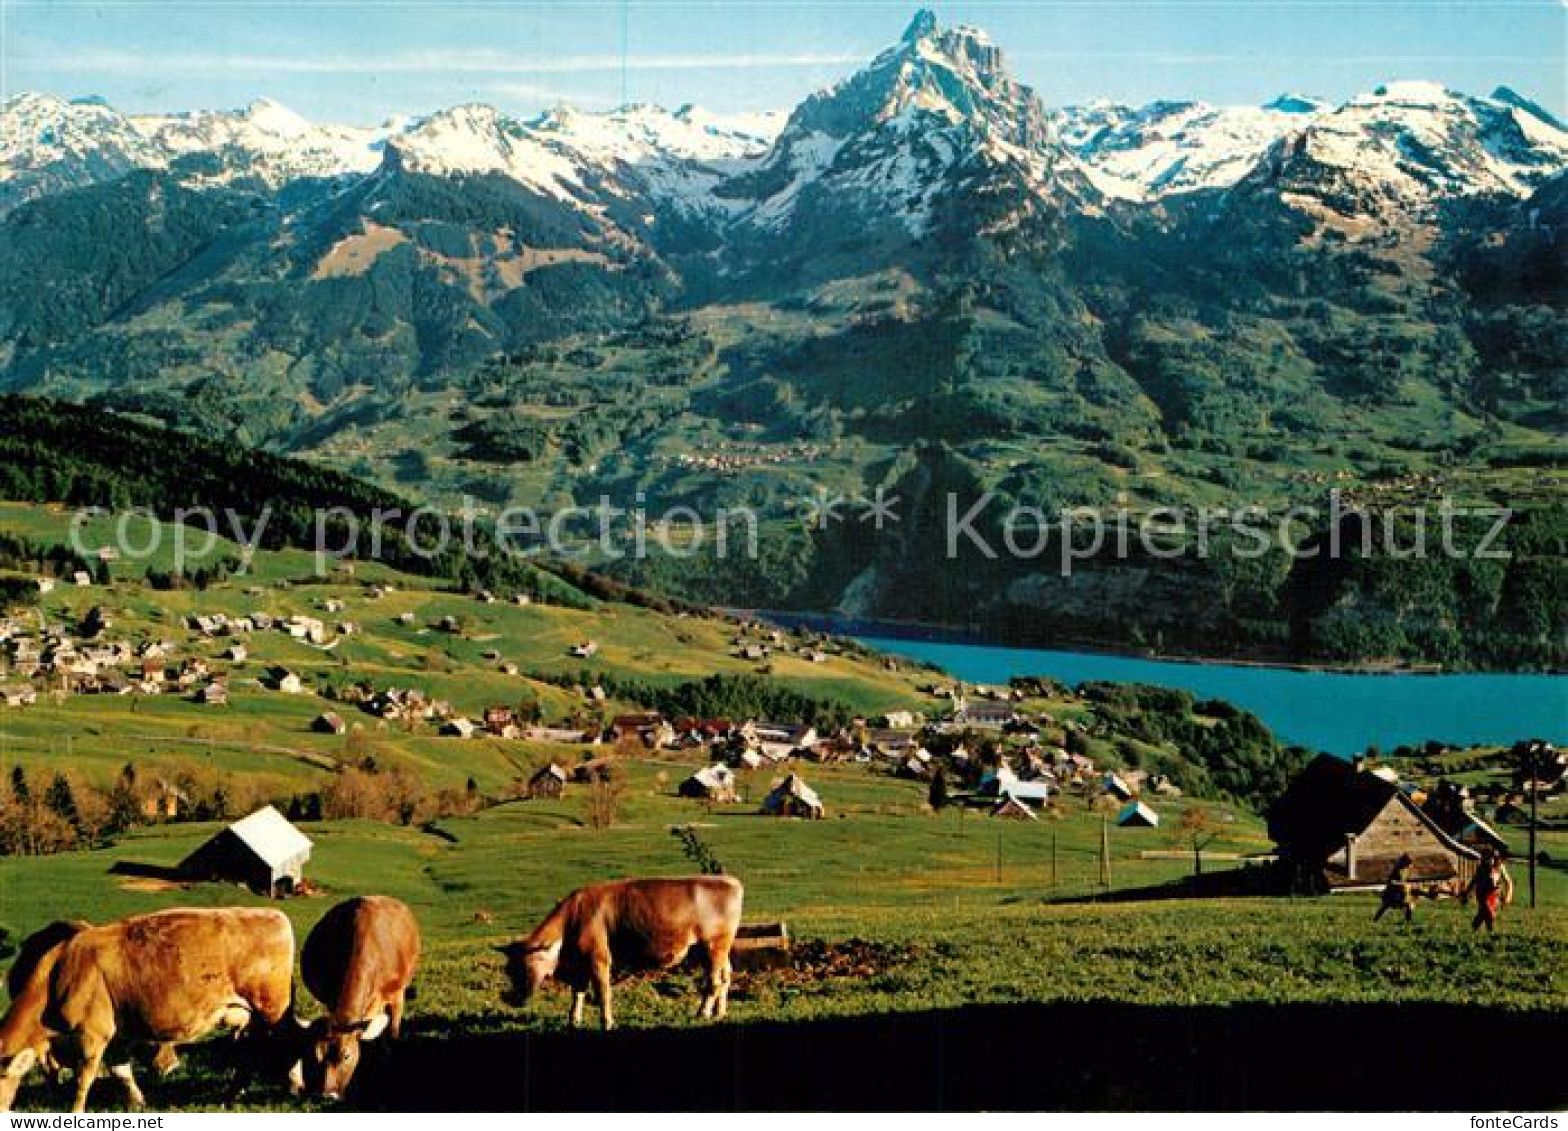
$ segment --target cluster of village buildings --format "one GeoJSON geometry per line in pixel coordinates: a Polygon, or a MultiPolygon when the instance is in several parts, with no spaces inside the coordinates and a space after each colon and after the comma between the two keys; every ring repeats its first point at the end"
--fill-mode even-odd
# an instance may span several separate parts
{"type": "MultiPolygon", "coordinates": [[[[36,701],[40,692],[64,695],[139,695],[184,694],[201,703],[226,704],[229,692],[226,671],[215,671],[206,656],[176,656],[181,646],[170,640],[131,641],[112,637],[113,619],[102,606],[93,606],[73,629],[61,625],[41,630],[21,617],[0,620],[0,704],[23,707],[36,701]]],[[[184,627],[195,637],[218,640],[222,646],[214,658],[228,665],[244,664],[250,657],[246,639],[257,633],[279,632],[329,652],[341,639],[358,631],[357,625],[344,620],[334,624],[331,635],[325,621],[308,615],[275,616],[258,612],[237,618],[219,613],[189,616],[184,627]]],[[[300,675],[284,668],[272,668],[261,682],[274,691],[298,695],[307,689],[300,675]]],[[[329,601],[326,605],[341,610],[341,602],[329,601]]]]}
{"type": "Polygon", "coordinates": [[[682,452],[673,459],[678,467],[724,473],[733,473],[761,467],[813,461],[825,454],[819,445],[808,443],[796,443],[785,446],[743,447],[730,448],[721,440],[711,452],[682,452]]]}
{"type": "MultiPolygon", "coordinates": [[[[527,785],[530,796],[555,797],[572,781],[591,782],[604,774],[615,753],[670,751],[699,756],[701,766],[678,784],[680,795],[711,803],[740,802],[746,772],[773,769],[783,774],[762,802],[765,813],[820,818],[825,803],[799,772],[808,764],[855,763],[938,788],[955,803],[983,807],[996,818],[1030,820],[1063,795],[1106,804],[1105,812],[1123,827],[1158,827],[1161,802],[1182,792],[1160,774],[1100,767],[1071,738],[1089,733],[1077,721],[1035,718],[1023,709],[1021,688],[930,685],[923,689],[935,703],[931,716],[903,710],[826,732],[804,722],[757,719],[671,719],[646,711],[577,726],[545,726],[512,706],[491,705],[472,718],[418,688],[345,688],[311,724],[318,733],[345,734],[350,707],[382,721],[430,724],[454,738],[489,737],[592,747],[576,765],[547,764],[527,785]]],[[[1468,878],[1483,850],[1507,851],[1503,836],[1477,816],[1470,791],[1446,783],[1430,791],[1399,781],[1392,768],[1324,756],[1310,764],[1270,812],[1270,832],[1281,854],[1331,889],[1380,885],[1395,860],[1410,855],[1418,877],[1435,881],[1468,878]]],[[[207,705],[227,703],[231,669],[249,660],[248,640],[261,633],[278,633],[327,652],[359,627],[341,618],[343,602],[330,598],[318,606],[323,616],[213,613],[188,616],[185,649],[207,640],[214,656],[178,655],[174,641],[117,639],[110,611],[95,605],[72,626],[41,627],[24,617],[0,618],[0,707],[27,707],[43,694],[183,695],[207,705]]],[[[731,642],[737,656],[762,660],[780,649],[826,660],[827,645],[748,623],[731,642]]],[[[1490,800],[1501,814],[1520,801],[1520,789],[1555,798],[1568,789],[1568,755],[1544,745],[1535,761],[1545,774],[1490,800]]],[[[285,667],[270,667],[254,682],[279,694],[307,694],[305,680],[285,667]]],[[[587,640],[569,649],[574,658],[592,659],[599,645],[587,640]]],[[[607,701],[602,687],[579,688],[587,701],[607,701]]],[[[435,628],[459,632],[455,618],[446,617],[435,628]]]]}

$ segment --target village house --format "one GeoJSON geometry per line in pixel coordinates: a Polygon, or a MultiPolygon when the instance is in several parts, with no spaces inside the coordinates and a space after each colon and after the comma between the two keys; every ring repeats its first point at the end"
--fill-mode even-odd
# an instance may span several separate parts
{"type": "Polygon", "coordinates": [[[605,735],[606,739],[613,742],[636,741],[651,751],[673,747],[677,741],[676,728],[657,711],[619,716],[612,720],[605,735]]]}
{"type": "Polygon", "coordinates": [[[284,629],[291,638],[320,646],[325,640],[325,625],[321,620],[303,615],[293,615],[284,622],[284,629]]]}
{"type": "Polygon", "coordinates": [[[678,788],[679,796],[713,802],[732,802],[737,800],[735,775],[729,767],[718,762],[696,772],[682,782],[678,788]]]}
{"type": "Polygon", "coordinates": [[[581,729],[537,725],[527,728],[522,736],[529,741],[569,744],[585,743],[587,736],[581,729]]]}
{"type": "Polygon", "coordinates": [[[1314,758],[1268,811],[1268,828],[1281,860],[1296,881],[1337,890],[1382,887],[1399,856],[1411,856],[1411,880],[1469,882],[1480,854],[1451,837],[1384,773],[1368,768],[1362,759],[1348,761],[1326,754],[1314,758]]]}
{"type": "Polygon", "coordinates": [[[1514,789],[1528,796],[1533,791],[1543,797],[1568,790],[1568,752],[1559,750],[1551,744],[1536,740],[1518,743],[1510,753],[1514,764],[1514,789]]]}
{"type": "Polygon", "coordinates": [[[143,798],[141,805],[142,815],[149,820],[176,820],[189,809],[190,800],[187,794],[176,785],[161,778],[155,785],[152,791],[143,798]]]}
{"type": "Polygon", "coordinates": [[[1102,778],[1100,784],[1102,792],[1120,801],[1130,801],[1135,797],[1135,792],[1132,786],[1123,775],[1115,772],[1107,772],[1102,778]]]}
{"type": "Polygon", "coordinates": [[[863,752],[852,736],[845,734],[836,734],[799,747],[796,753],[800,756],[817,763],[832,763],[845,762],[856,759],[867,760],[863,758],[863,752]]]}
{"type": "Polygon", "coordinates": [[[478,727],[467,718],[458,717],[447,720],[440,729],[441,735],[468,739],[474,737],[478,731],[478,727]]]}
{"type": "Polygon", "coordinates": [[[799,775],[791,773],[768,793],[762,804],[762,812],[767,815],[811,819],[821,819],[826,812],[818,794],[799,775]]]}
{"type": "Polygon", "coordinates": [[[1033,821],[1038,819],[1033,809],[1012,794],[1005,794],[990,810],[989,815],[995,818],[1017,820],[1028,820],[1033,821]]]}
{"type": "Polygon", "coordinates": [[[568,773],[556,763],[551,762],[530,777],[527,784],[527,798],[532,799],[555,799],[562,796],[568,779],[568,773]]]}
{"type": "Polygon", "coordinates": [[[1043,780],[1029,780],[1015,779],[1002,792],[1007,796],[1029,805],[1039,807],[1048,804],[1051,794],[1051,785],[1043,780]]]}
{"type": "Polygon", "coordinates": [[[1124,827],[1158,827],[1160,818],[1157,812],[1141,801],[1132,801],[1120,811],[1115,819],[1116,826],[1124,827]]]}
{"type": "Polygon", "coordinates": [[[782,723],[767,721],[758,721],[749,724],[747,734],[762,755],[774,761],[780,761],[817,742],[819,737],[815,728],[809,724],[782,723]]]}
{"type": "Polygon", "coordinates": [[[194,697],[196,702],[209,706],[228,705],[228,687],[225,682],[215,680],[203,686],[196,692],[194,697]]]}
{"type": "Polygon", "coordinates": [[[8,707],[18,708],[33,705],[37,699],[36,689],[31,684],[14,684],[0,686],[0,703],[8,707]]]}
{"type": "Polygon", "coordinates": [[[221,658],[232,663],[244,663],[248,657],[248,650],[244,644],[234,644],[222,651],[221,658]]]}
{"type": "Polygon", "coordinates": [[[310,857],[312,842],[270,805],[230,825],[199,847],[179,865],[179,870],[190,879],[243,883],[257,893],[274,897],[291,894],[303,882],[303,870],[310,857]]]}
{"type": "Polygon", "coordinates": [[[1017,713],[1010,704],[994,702],[965,703],[960,704],[954,715],[954,722],[962,726],[984,729],[1000,729],[1017,720],[1017,713]]]}
{"type": "Polygon", "coordinates": [[[1476,850],[1490,849],[1507,855],[1508,846],[1505,840],[1496,830],[1473,811],[1469,788],[1443,779],[1424,798],[1412,793],[1411,797],[1444,832],[1460,843],[1476,850]]]}
{"type": "Polygon", "coordinates": [[[275,669],[272,675],[274,689],[280,693],[294,695],[304,693],[304,684],[299,675],[286,669],[275,669]]]}
{"type": "Polygon", "coordinates": [[[335,712],[325,712],[312,721],[312,730],[318,733],[334,735],[342,735],[346,733],[347,726],[343,718],[335,712]]]}
{"type": "Polygon", "coordinates": [[[735,727],[730,720],[718,718],[709,719],[684,718],[676,721],[673,728],[676,736],[674,744],[686,748],[695,748],[720,742],[728,738],[735,727]]]}
{"type": "Polygon", "coordinates": [[[877,753],[890,756],[899,756],[916,747],[918,743],[914,735],[903,731],[883,728],[877,728],[864,731],[864,746],[877,753]]]}
{"type": "Polygon", "coordinates": [[[1008,763],[1003,762],[995,766],[987,769],[982,773],[976,792],[982,796],[998,797],[1009,792],[1019,781],[1018,776],[1008,763]]]}
{"type": "Polygon", "coordinates": [[[584,659],[591,659],[599,652],[599,646],[596,642],[589,640],[573,646],[568,651],[574,657],[584,659]]]}
{"type": "Polygon", "coordinates": [[[512,708],[502,705],[494,705],[486,708],[483,714],[484,729],[493,736],[509,740],[521,737],[521,727],[512,708]]]}

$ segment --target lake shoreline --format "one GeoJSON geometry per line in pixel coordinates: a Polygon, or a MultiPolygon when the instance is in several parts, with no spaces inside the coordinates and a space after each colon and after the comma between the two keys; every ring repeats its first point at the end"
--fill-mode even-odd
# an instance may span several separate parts
{"type": "Polygon", "coordinates": [[[1559,669],[1495,669],[1451,668],[1436,664],[1422,664],[1399,661],[1334,663],[1263,658],[1257,654],[1234,656],[1155,651],[1098,640],[1064,638],[1048,642],[998,642],[985,636],[977,626],[956,626],[930,622],[849,617],[837,614],[789,610],[725,608],[718,610],[725,615],[761,620],[787,628],[802,628],[838,636],[870,636],[913,641],[1029,651],[1066,651],[1163,663],[1361,676],[1472,676],[1567,675],[1559,669]]]}

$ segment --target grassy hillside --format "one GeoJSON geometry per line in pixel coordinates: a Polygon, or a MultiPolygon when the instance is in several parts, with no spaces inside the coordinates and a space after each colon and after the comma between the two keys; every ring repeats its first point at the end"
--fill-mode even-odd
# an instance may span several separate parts
{"type": "MultiPolygon", "coordinates": [[[[780,771],[742,773],[742,802],[710,805],[678,798],[675,786],[707,759],[700,753],[621,751],[610,819],[588,786],[572,783],[559,801],[500,801],[545,760],[571,764],[606,747],[438,735],[433,726],[386,723],[327,696],[350,683],[420,688],[473,716],[492,703],[533,706],[550,722],[607,714],[636,704],[587,701],[582,683],[671,687],[716,674],[758,675],[771,685],[868,713],[934,706],[921,688],[941,677],[850,649],[817,664],[792,651],[803,639],[789,636],[763,664],[734,656],[735,623],[595,599],[582,608],[482,602],[418,577],[381,571],[314,579],[293,551],[261,551],[254,576],[219,578],[206,589],[153,590],[127,570],[106,585],[60,587],[23,612],[23,618],[71,628],[94,606],[108,611],[113,639],[164,639],[229,676],[230,704],[206,707],[177,696],[42,696],[34,706],[0,710],[0,770],[42,791],[60,771],[71,781],[109,789],[129,761],[142,782],[165,779],[222,787],[233,806],[298,797],[344,781],[369,761],[455,795],[475,793],[479,811],[420,824],[359,820],[303,821],[316,846],[307,875],[322,893],[281,903],[302,935],[337,897],[372,891],[403,897],[418,911],[427,944],[406,1054],[418,1059],[449,1040],[554,1032],[563,1026],[565,995],[554,990],[530,1013],[502,1006],[499,943],[526,930],[570,887],[612,876],[693,871],[671,827],[690,824],[715,858],[747,884],[747,918],[786,920],[799,944],[789,969],[741,976],[731,1005],[735,1024],[794,1023],[1023,1003],[1137,1002],[1152,1008],[1294,1006],[1334,1002],[1474,1004],[1557,1011],[1568,1005],[1568,873],[1544,868],[1541,910],[1510,909],[1498,939],[1477,939],[1453,904],[1422,905],[1414,927],[1370,922],[1371,898],[1193,898],[1182,882],[1194,866],[1180,827],[1184,812],[1201,805],[1217,835],[1205,850],[1205,874],[1235,869],[1270,845],[1252,807],[1216,798],[1159,799],[1160,829],[1109,829],[1109,886],[1101,884],[1102,812],[1068,795],[1036,822],[990,821],[981,810],[929,811],[926,786],[862,764],[800,766],[829,809],[819,823],[762,818],[756,805],[780,771]],[[218,658],[234,638],[202,639],[182,626],[184,615],[260,611],[354,621],[360,629],[327,651],[276,632],[250,634],[243,664],[218,658]],[[264,682],[274,665],[300,673],[308,692],[282,695],[264,682]],[[330,707],[353,728],[345,736],[313,733],[310,721],[330,707]],[[586,638],[601,645],[590,661],[566,653],[586,638]]],[[[1151,689],[1084,688],[1081,694],[1041,684],[1021,706],[1076,731],[1097,763],[1160,769],[1207,792],[1241,793],[1239,753],[1257,754],[1257,787],[1289,768],[1291,755],[1256,743],[1256,720],[1151,689]],[[1233,736],[1211,750],[1198,731],[1233,736]]],[[[62,915],[103,919],[159,907],[260,902],[230,885],[184,885],[157,878],[219,826],[184,822],[137,828],[91,850],[0,860],[0,926],[11,941],[62,915]]],[[[692,1025],[689,972],[632,981],[618,993],[623,1025],[663,1032],[692,1025]]],[[[193,1053],[186,1070],[150,1091],[155,1106],[211,1107],[221,1090],[221,1042],[193,1053]]],[[[0,528],[59,538],[65,511],[13,504],[0,513],[0,528]]],[[[281,1093],[260,1091],[248,1103],[293,1107],[281,1093]]],[[[1568,853],[1563,833],[1546,835],[1553,860],[1568,853]]],[[[59,1103],[48,1091],[31,1092],[30,1105],[59,1103]]]]}
{"type": "MultiPolygon", "coordinates": [[[[1548,869],[1542,910],[1509,909],[1497,939],[1473,936],[1464,912],[1450,903],[1421,906],[1414,926],[1371,922],[1372,896],[1305,899],[1160,899],[1157,887],[1191,870],[1170,831],[1111,829],[1112,890],[1097,887],[1100,817],[1068,805],[1057,820],[1021,824],[925,810],[923,788],[853,767],[806,768],[830,810],[820,823],[757,817],[753,803],[710,807],[672,797],[671,784],[692,767],[678,759],[638,760],[629,771],[621,816],[610,829],[587,827],[581,787],[556,802],[516,802],[422,832],[359,822],[306,825],[316,845],[309,873],[326,893],[280,904],[303,933],[337,897],[366,890],[395,894],[416,907],[427,943],[410,1029],[413,1040],[559,1030],[567,1013],[565,992],[552,989],[527,1013],[501,1005],[501,960],[491,947],[529,929],[567,889],[608,876],[689,871],[670,825],[690,823],[726,868],[746,882],[748,919],[786,919],[797,940],[797,971],[740,975],[730,1021],[738,1026],[1009,1003],[1137,1001],[1143,1008],[1332,1002],[1479,1003],[1491,1008],[1560,1010],[1568,1006],[1568,877],[1548,869]]],[[[170,826],[134,835],[105,851],[0,861],[4,923],[23,932],[65,913],[102,918],[171,905],[253,903],[249,895],[218,884],[170,890],[154,881],[109,873],[117,862],[172,865],[212,828],[170,826]]],[[[663,1030],[692,1026],[694,974],[678,973],[630,982],[617,991],[622,1026],[663,1030]]],[[[217,1089],[199,1049],[186,1073],[163,1083],[153,1103],[210,1107],[217,1089]]],[[[1266,846],[1257,820],[1244,812],[1227,811],[1234,820],[1211,848],[1210,870],[1237,866],[1218,855],[1266,846]]],[[[288,1104],[280,1094],[259,1092],[249,1103],[288,1104]]],[[[753,800],[768,783],[758,776],[745,784],[753,800]]],[[[1171,824],[1184,806],[1161,806],[1171,824]]]]}

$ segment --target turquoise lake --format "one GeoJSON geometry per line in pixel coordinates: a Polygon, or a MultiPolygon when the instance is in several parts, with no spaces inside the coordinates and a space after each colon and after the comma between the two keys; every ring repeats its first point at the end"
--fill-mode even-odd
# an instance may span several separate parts
{"type": "Polygon", "coordinates": [[[1373,743],[1383,749],[1433,739],[1459,744],[1509,743],[1522,738],[1543,738],[1560,744],[1568,740],[1568,676],[1496,674],[1415,675],[1349,674],[1159,661],[1099,654],[932,642],[855,634],[858,640],[882,650],[934,663],[966,682],[996,684],[1021,675],[1050,676],[1072,685],[1088,680],[1148,683],[1184,689],[1199,697],[1224,699],[1256,714],[1285,741],[1342,755],[1354,754],[1373,743]]]}

